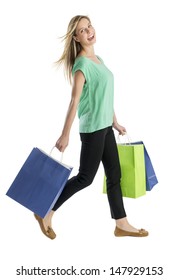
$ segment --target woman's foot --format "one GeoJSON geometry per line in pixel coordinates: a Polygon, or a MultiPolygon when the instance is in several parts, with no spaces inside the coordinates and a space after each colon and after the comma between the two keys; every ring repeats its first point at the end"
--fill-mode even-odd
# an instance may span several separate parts
{"type": "Polygon", "coordinates": [[[52,211],[48,214],[43,218],[42,218],[36,214],[34,214],[35,217],[38,222],[42,232],[44,232],[42,233],[48,237],[48,238],[53,239],[57,236],[56,235],[52,228],[51,221],[52,217],[54,213],[54,211],[52,211]]]}
{"type": "Polygon", "coordinates": [[[45,227],[49,227],[52,228],[52,218],[55,212],[52,210],[44,217],[43,221],[44,220],[45,227]]]}
{"type": "Polygon", "coordinates": [[[141,237],[148,236],[149,232],[143,229],[138,229],[129,224],[129,223],[126,217],[121,219],[116,220],[116,227],[114,232],[115,236],[128,236],[141,237]]]}

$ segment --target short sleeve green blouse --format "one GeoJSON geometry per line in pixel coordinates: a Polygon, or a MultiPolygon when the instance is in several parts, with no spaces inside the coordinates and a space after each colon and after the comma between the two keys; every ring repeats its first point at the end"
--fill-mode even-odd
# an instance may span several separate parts
{"type": "Polygon", "coordinates": [[[112,72],[107,68],[99,56],[100,63],[96,63],[90,59],[83,56],[79,56],[75,61],[72,72],[73,76],[76,71],[82,71],[85,78],[85,82],[78,106],[79,128],[79,133],[90,133],[107,127],[112,126],[113,120],[114,111],[113,107],[114,89],[114,78],[112,72]]]}

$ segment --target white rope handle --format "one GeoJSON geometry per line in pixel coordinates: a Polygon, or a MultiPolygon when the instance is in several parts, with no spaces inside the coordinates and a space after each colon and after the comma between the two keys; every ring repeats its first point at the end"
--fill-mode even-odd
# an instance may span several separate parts
{"type": "MultiPolygon", "coordinates": [[[[125,134],[121,136],[125,137],[125,140],[123,144],[129,143],[130,145],[132,141],[131,142],[131,137],[127,134],[129,133],[125,133],[125,134]]],[[[120,135],[118,133],[117,142],[119,144],[121,144],[122,143],[120,139],[120,135]]]]}
{"type": "MultiPolygon", "coordinates": [[[[50,154],[50,157],[51,155],[53,151],[53,150],[57,147],[53,146],[49,154],[50,154]]],[[[63,151],[61,154],[60,162],[64,161],[63,160],[63,151]]]]}

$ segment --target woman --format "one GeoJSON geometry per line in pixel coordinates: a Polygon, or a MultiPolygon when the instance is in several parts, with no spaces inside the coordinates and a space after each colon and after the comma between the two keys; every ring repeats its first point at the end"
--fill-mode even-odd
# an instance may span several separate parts
{"type": "Polygon", "coordinates": [[[148,232],[142,229],[139,230],[129,224],[125,212],[120,185],[121,172],[116,143],[112,127],[118,131],[122,135],[126,133],[126,129],[122,126],[118,124],[113,108],[113,94],[114,90],[113,75],[103,62],[101,58],[95,55],[94,49],[94,45],[96,41],[96,35],[95,31],[88,16],[76,16],[71,19],[69,24],[67,33],[64,39],[65,43],[64,51],[58,62],[64,64],[67,76],[72,84],[72,95],[62,133],[56,143],[56,147],[63,153],[69,142],[69,136],[72,124],[78,108],[79,124],[79,129],[82,145],[80,159],[80,164],[79,173],[75,176],[69,179],[62,193],[51,212],[43,219],[36,215],[35,216],[38,221],[42,231],[49,238],[54,239],[56,235],[52,228],[52,217],[56,210],[70,197],[75,193],[88,186],[92,183],[100,163],[102,161],[107,179],[107,194],[112,218],[115,219],[116,224],[114,232],[115,236],[131,236],[140,237],[147,236],[148,232]]]}

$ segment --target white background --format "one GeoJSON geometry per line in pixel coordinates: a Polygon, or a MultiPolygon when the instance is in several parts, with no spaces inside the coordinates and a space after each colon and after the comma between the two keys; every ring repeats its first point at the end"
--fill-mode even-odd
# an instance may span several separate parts
{"type": "MultiPolygon", "coordinates": [[[[109,268],[121,266],[164,266],[164,276],[142,276],[142,279],[174,279],[176,275],[177,231],[177,148],[177,111],[178,43],[177,38],[178,16],[177,1],[165,0],[86,1],[32,0],[0,1],[0,34],[1,38],[0,49],[0,127],[1,131],[0,144],[0,241],[1,261],[0,276],[4,279],[63,279],[65,276],[16,276],[16,269],[22,266],[29,268],[37,267],[44,268],[67,268],[73,265],[77,268],[98,268],[107,270],[100,277],[87,276],[87,279],[118,279],[119,276],[109,276],[109,268]],[[119,122],[127,128],[133,141],[143,140],[151,157],[159,182],[152,191],[145,196],[135,200],[125,198],[124,201],[129,220],[134,226],[148,229],[150,233],[148,238],[138,239],[113,237],[114,223],[110,216],[106,195],[102,194],[103,168],[100,167],[92,186],[77,194],[64,204],[54,216],[53,225],[58,237],[52,241],[42,235],[38,225],[30,211],[8,198],[5,194],[31,149],[36,146],[48,152],[55,143],[61,132],[70,98],[70,87],[64,77],[62,69],[56,70],[52,63],[59,58],[62,52],[62,44],[58,38],[65,34],[69,19],[78,14],[84,14],[90,17],[97,33],[96,53],[102,57],[108,67],[113,71],[115,78],[115,109],[119,122]]],[[[78,121],[76,117],[71,133],[69,146],[64,155],[64,162],[74,167],[72,175],[77,173],[80,148],[80,142],[78,132],[78,121]]],[[[119,277],[119,279],[130,279],[134,276],[119,277]]],[[[85,280],[86,275],[78,277],[85,280]]]]}

